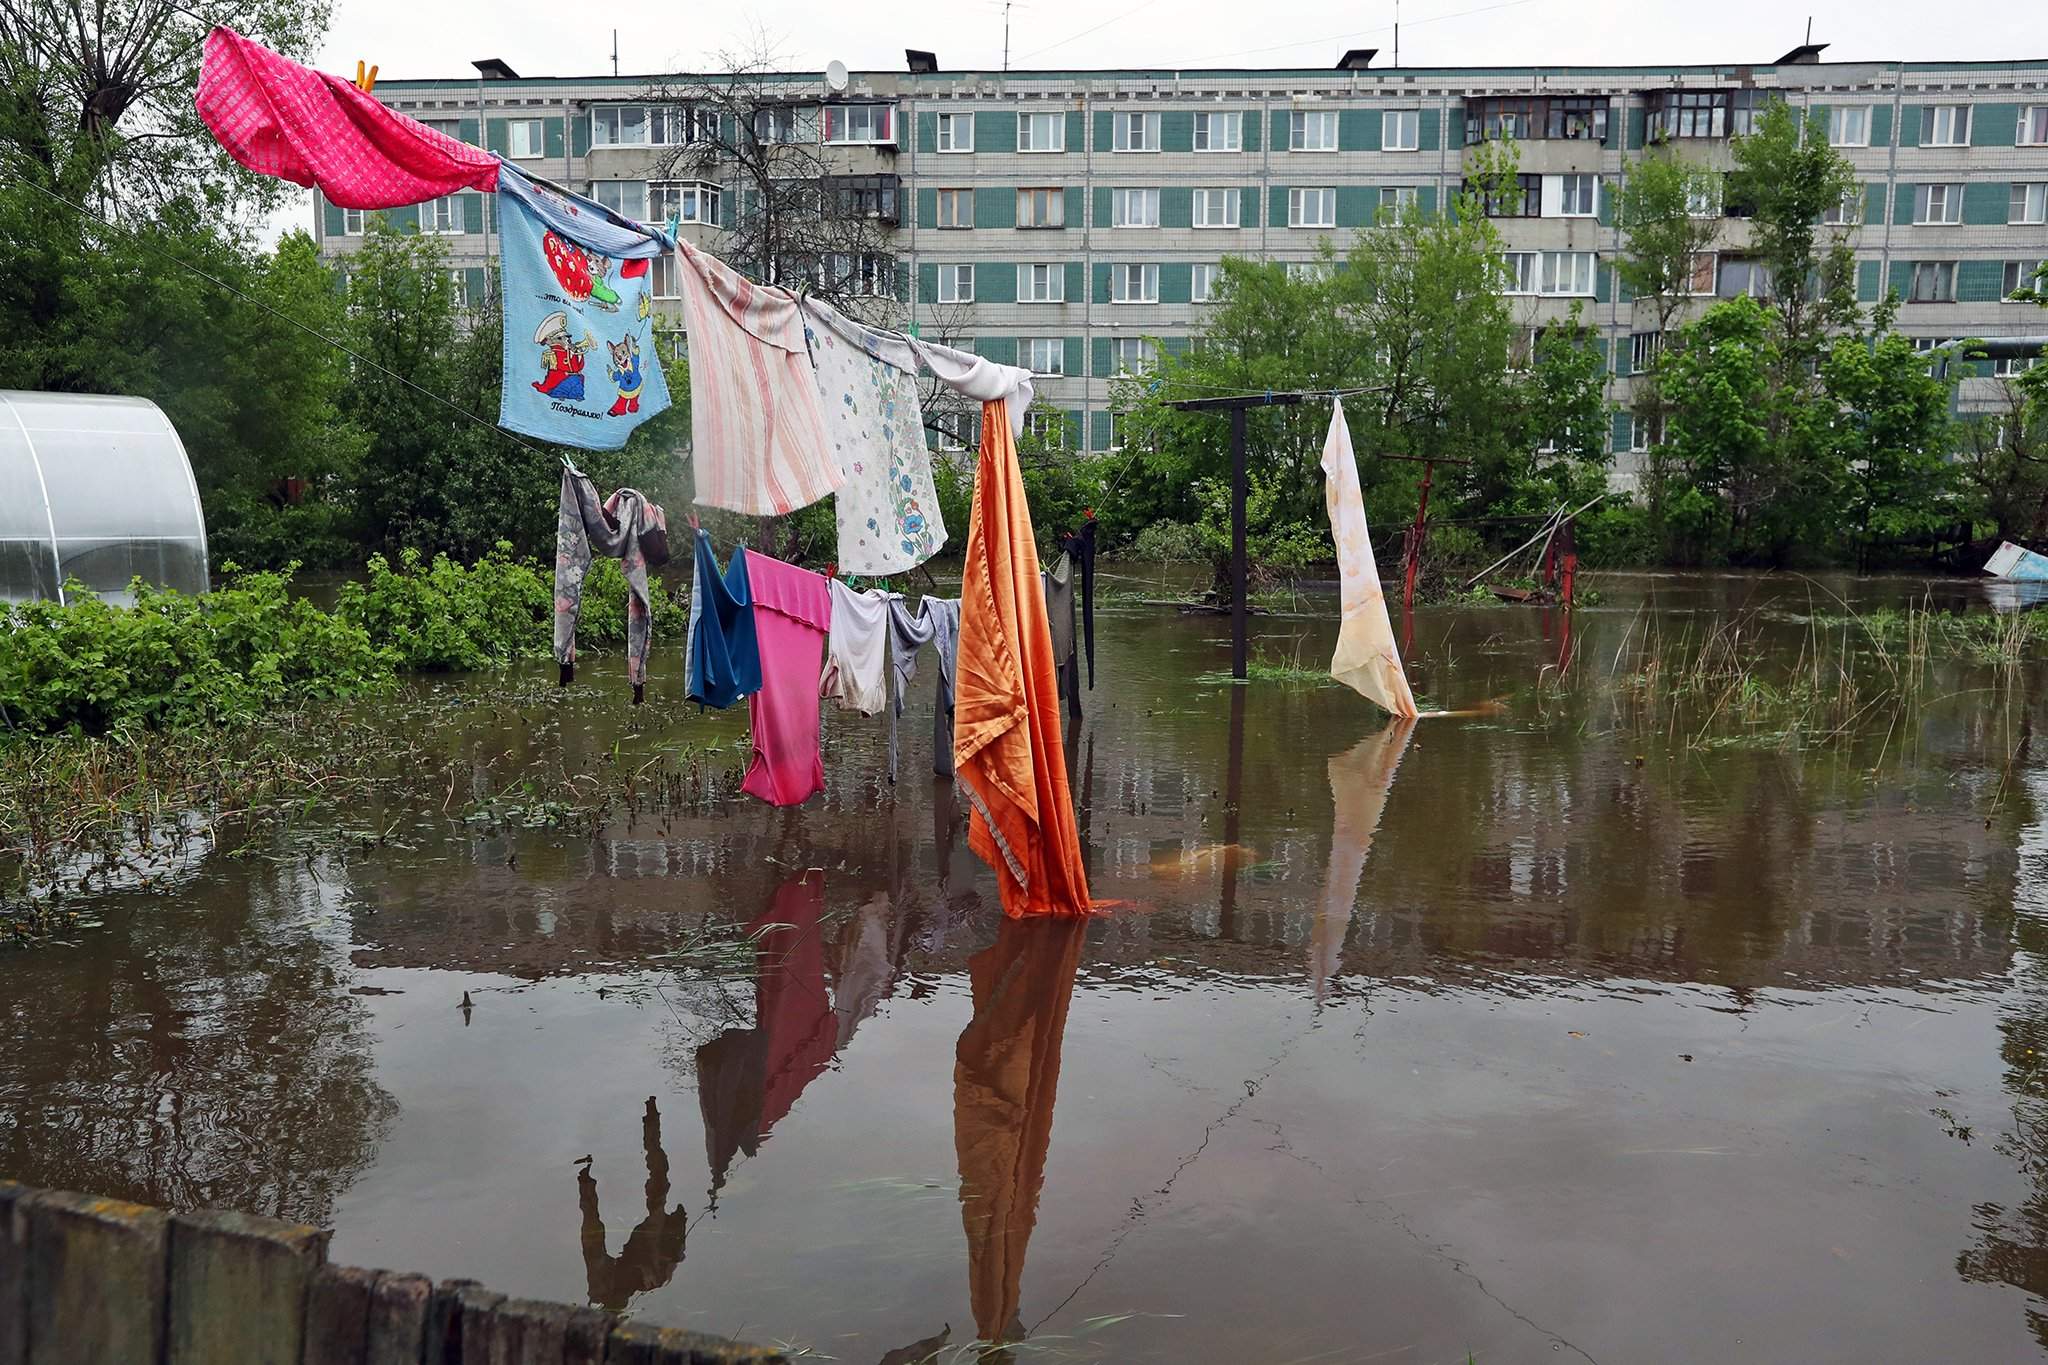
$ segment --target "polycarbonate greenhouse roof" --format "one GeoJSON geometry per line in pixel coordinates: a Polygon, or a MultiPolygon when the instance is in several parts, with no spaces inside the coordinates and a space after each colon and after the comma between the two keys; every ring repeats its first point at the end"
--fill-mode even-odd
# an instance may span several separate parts
{"type": "Polygon", "coordinates": [[[72,578],[109,600],[126,602],[132,578],[194,594],[208,587],[207,543],[200,501],[188,459],[175,429],[157,405],[139,398],[0,390],[0,600],[66,600],[63,585],[72,578]]]}

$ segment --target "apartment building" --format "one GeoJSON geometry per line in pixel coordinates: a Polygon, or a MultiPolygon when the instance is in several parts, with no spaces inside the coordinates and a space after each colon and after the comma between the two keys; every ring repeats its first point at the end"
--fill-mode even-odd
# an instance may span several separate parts
{"type": "MultiPolygon", "coordinates": [[[[1515,216],[1500,218],[1521,320],[1532,329],[1565,317],[1575,301],[1598,330],[1619,414],[1610,435],[1623,479],[1652,436],[1626,417],[1630,391],[1655,340],[1653,315],[1617,282],[1614,202],[1632,163],[1659,141],[1722,169],[1763,103],[1776,97],[1821,120],[1867,184],[1861,203],[1849,203],[1861,299],[1900,294],[1900,328],[1921,341],[2048,332],[2042,312],[2004,301],[2048,255],[2048,61],[1826,63],[1817,44],[1760,65],[1379,69],[1373,51],[1348,51],[1332,69],[947,72],[914,50],[904,72],[790,73],[781,81],[798,106],[774,135],[819,139],[841,188],[888,227],[894,258],[850,263],[868,289],[896,301],[895,320],[1038,372],[1051,428],[1073,449],[1114,449],[1110,380],[1148,364],[1155,344],[1177,351],[1202,329],[1218,263],[1226,254],[1308,264],[1325,236],[1342,245],[1385,206],[1443,207],[1459,190],[1470,149],[1495,136],[1518,141],[1525,194],[1515,216]]],[[[393,107],[649,222],[678,216],[691,238],[714,249],[737,196],[715,180],[656,179],[667,151],[694,138],[699,114],[649,94],[704,77],[521,77],[499,62],[480,62],[474,79],[382,82],[375,93],[393,107]]],[[[466,192],[418,208],[419,230],[447,235],[459,288],[480,299],[495,249],[488,197],[466,192]]],[[[1715,253],[1699,265],[1699,304],[1763,287],[1742,218],[1703,204],[1723,224],[1715,253]]],[[[314,226],[327,255],[342,258],[360,238],[363,215],[319,203],[314,226]]],[[[1995,410],[2014,361],[1979,362],[1960,398],[1966,408],[1995,410]]]]}

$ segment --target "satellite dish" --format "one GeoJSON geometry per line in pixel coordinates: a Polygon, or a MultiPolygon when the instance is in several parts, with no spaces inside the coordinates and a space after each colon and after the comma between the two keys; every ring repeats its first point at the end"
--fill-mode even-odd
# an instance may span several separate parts
{"type": "Polygon", "coordinates": [[[825,85],[829,91],[836,94],[844,92],[848,86],[849,74],[846,65],[841,61],[836,59],[829,61],[825,69],[825,85]]]}

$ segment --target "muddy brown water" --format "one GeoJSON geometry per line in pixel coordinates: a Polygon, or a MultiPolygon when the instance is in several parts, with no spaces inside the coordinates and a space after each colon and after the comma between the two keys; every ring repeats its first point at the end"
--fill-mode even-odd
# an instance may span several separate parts
{"type": "MultiPolygon", "coordinates": [[[[107,895],[102,929],[0,959],[0,1175],[179,1206],[223,1206],[331,1224],[340,1261],[416,1270],[864,1362],[962,1358],[976,1337],[1018,1339],[1011,1356],[1136,1361],[1822,1361],[2039,1359],[2048,1340],[2048,755],[2014,746],[2038,713],[2034,686],[1961,661],[1938,665],[1930,702],[1873,743],[1792,751],[1767,742],[1695,746],[1621,725],[1597,687],[1537,694],[1562,645],[1562,618],[1527,608],[1430,609],[1417,619],[1413,678],[1433,705],[1507,707],[1396,730],[1344,689],[1275,683],[1225,687],[1226,623],[1119,607],[1100,616],[1098,675],[1069,753],[1093,889],[1126,905],[1081,929],[1003,922],[948,786],[930,778],[930,659],[904,717],[902,781],[887,785],[881,721],[827,716],[827,794],[792,812],[741,799],[609,817],[595,835],[457,824],[428,809],[369,810],[199,857],[164,890],[107,895]],[[695,964],[693,944],[767,925],[726,971],[695,964]]],[[[669,745],[738,741],[739,719],[677,710],[633,727],[617,667],[595,662],[576,691],[486,710],[437,743],[472,773],[455,810],[522,766],[637,762],[669,745]]],[[[1600,670],[1645,622],[1677,635],[1776,597],[1755,649],[1796,653],[1799,613],[1838,590],[1863,607],[1920,597],[1985,610],[1972,583],[1607,575],[1574,624],[1574,670],[1600,670]]],[[[1310,617],[1257,622],[1266,656],[1327,661],[1334,612],[1309,600],[1310,617]]],[[[423,685],[429,697],[506,687],[486,676],[423,685]]],[[[662,648],[654,688],[678,687],[675,650],[662,648]]]]}

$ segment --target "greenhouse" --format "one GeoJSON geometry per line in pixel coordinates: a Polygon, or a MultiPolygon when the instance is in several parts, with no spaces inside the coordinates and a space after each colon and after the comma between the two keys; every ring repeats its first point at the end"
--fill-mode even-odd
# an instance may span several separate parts
{"type": "Polygon", "coordinates": [[[207,545],[201,505],[189,462],[175,429],[157,405],[139,398],[0,390],[0,601],[65,600],[64,584],[73,580],[111,601],[128,602],[132,579],[196,594],[208,586],[207,545]]]}

